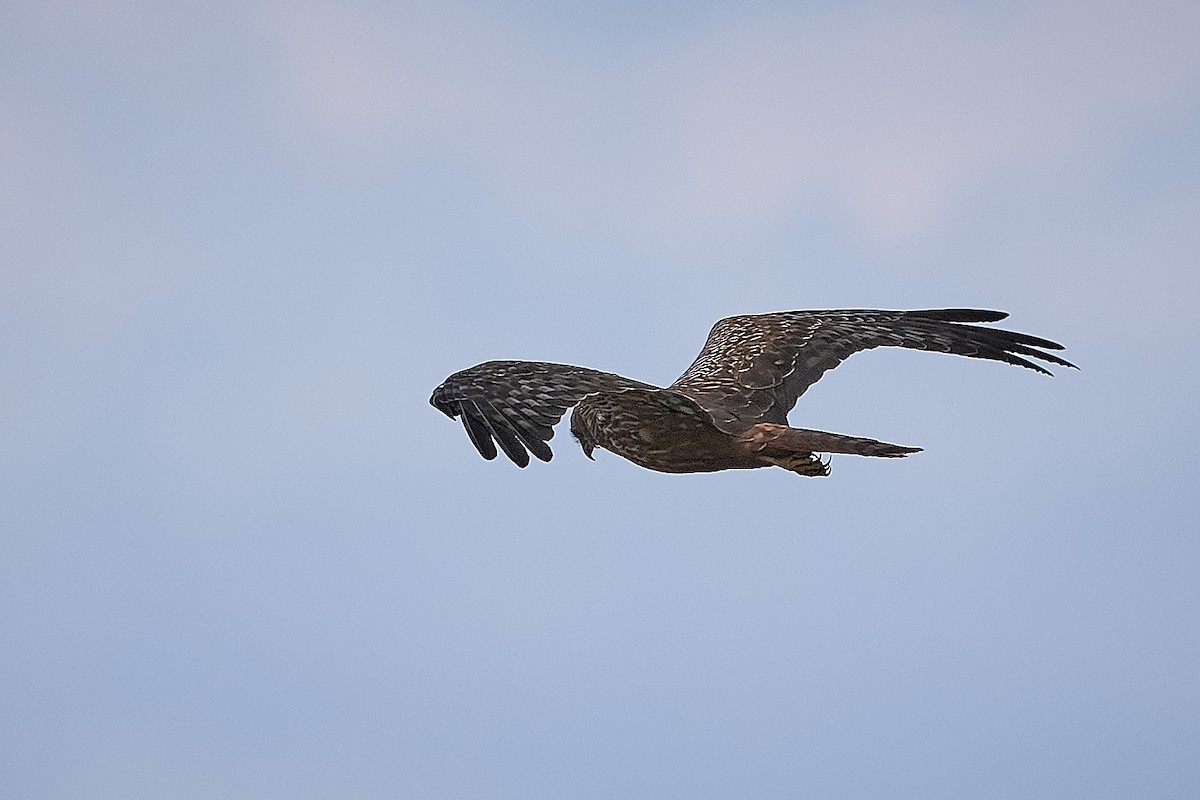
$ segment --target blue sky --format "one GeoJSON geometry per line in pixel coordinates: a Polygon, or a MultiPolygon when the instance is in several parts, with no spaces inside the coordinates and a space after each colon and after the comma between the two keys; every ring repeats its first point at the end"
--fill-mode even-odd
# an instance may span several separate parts
{"type": "Polygon", "coordinates": [[[1200,779],[1200,510],[1195,479],[1200,217],[1200,7],[1182,3],[300,3],[174,4],[59,1],[11,4],[0,13],[0,700],[0,794],[25,798],[661,798],[1018,798],[1191,797],[1200,779]],[[602,452],[592,464],[561,430],[552,464],[486,463],[426,399],[446,374],[492,357],[566,361],[666,384],[691,362],[713,321],[728,314],[804,308],[1004,308],[1010,327],[1064,342],[1081,369],[1050,378],[996,364],[893,350],[857,355],[801,398],[793,423],[927,448],[903,462],[835,457],[831,478],[811,481],[777,469],[695,476],[656,475],[602,452]]]}

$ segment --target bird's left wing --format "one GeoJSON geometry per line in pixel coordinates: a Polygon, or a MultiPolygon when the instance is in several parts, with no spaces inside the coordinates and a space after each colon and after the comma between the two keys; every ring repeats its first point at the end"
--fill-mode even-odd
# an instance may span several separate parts
{"type": "Polygon", "coordinates": [[[528,466],[530,452],[542,461],[550,461],[553,453],[547,443],[553,436],[553,428],[567,410],[588,394],[626,389],[653,389],[657,387],[614,374],[571,365],[522,361],[490,361],[453,374],[434,390],[429,403],[451,418],[460,417],[467,434],[483,458],[490,460],[497,456],[496,444],[519,467],[528,466]]]}

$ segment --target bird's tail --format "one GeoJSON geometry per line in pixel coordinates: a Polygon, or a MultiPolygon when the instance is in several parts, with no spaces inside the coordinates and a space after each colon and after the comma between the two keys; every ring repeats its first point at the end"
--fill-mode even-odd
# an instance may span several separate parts
{"type": "Polygon", "coordinates": [[[840,453],[876,457],[902,457],[921,450],[921,448],[897,445],[868,438],[850,436],[807,429],[800,429],[772,423],[759,423],[750,428],[737,439],[752,452],[766,459],[784,458],[798,454],[827,453],[840,453]]]}

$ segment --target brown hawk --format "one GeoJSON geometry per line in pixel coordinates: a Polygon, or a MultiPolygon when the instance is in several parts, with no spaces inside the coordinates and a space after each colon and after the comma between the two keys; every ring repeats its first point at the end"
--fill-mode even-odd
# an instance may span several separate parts
{"type": "Polygon", "coordinates": [[[887,345],[1001,361],[1052,374],[1024,356],[1075,369],[1075,365],[1045,350],[1062,350],[1058,343],[1029,335],[967,323],[995,322],[1008,316],[1005,312],[971,309],[909,311],[853,310],[814,310],[728,317],[716,323],[696,361],[666,389],[609,373],[563,364],[519,361],[492,361],[455,373],[433,391],[430,403],[451,418],[460,417],[468,436],[484,459],[495,459],[498,446],[520,468],[529,464],[529,452],[544,462],[551,459],[552,428],[573,405],[570,428],[589,459],[595,447],[602,447],[643,467],[660,472],[683,473],[779,466],[804,476],[828,476],[829,464],[816,453],[839,453],[898,458],[922,449],[868,439],[787,426],[787,415],[800,395],[826,372],[856,352],[887,345]]]}

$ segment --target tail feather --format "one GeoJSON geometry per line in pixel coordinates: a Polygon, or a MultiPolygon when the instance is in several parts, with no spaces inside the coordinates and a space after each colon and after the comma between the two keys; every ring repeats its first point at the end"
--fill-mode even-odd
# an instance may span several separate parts
{"type": "Polygon", "coordinates": [[[771,423],[761,423],[753,426],[738,438],[749,450],[766,459],[784,458],[800,453],[835,453],[877,457],[896,458],[919,452],[922,448],[898,445],[867,438],[785,426],[771,423]]]}

